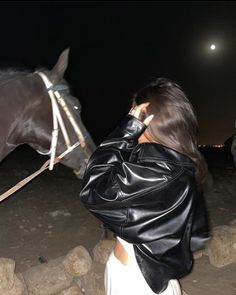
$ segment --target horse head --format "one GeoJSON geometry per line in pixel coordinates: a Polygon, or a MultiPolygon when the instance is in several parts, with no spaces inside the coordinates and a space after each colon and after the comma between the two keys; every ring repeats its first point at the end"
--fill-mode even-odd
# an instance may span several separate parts
{"type": "MultiPolygon", "coordinates": [[[[73,169],[77,177],[81,179],[83,176],[88,160],[96,147],[89,133],[83,123],[81,116],[81,105],[78,99],[71,94],[67,83],[63,77],[68,65],[68,61],[69,49],[64,50],[55,65],[51,71],[44,71],[43,76],[46,76],[51,86],[49,87],[46,85],[44,92],[43,103],[41,104],[42,112],[40,113],[44,113],[44,120],[41,116],[42,123],[44,126],[44,130],[41,135],[45,138],[47,142],[37,146],[37,151],[42,154],[45,153],[45,146],[51,146],[49,156],[52,151],[52,130],[55,132],[52,125],[54,112],[51,105],[50,112],[45,109],[45,105],[51,104],[49,95],[50,93],[55,96],[60,114],[63,122],[64,128],[59,124],[59,131],[56,146],[56,157],[69,150],[69,152],[61,159],[61,163],[68,167],[73,169]],[[49,117],[51,122],[47,124],[49,117]],[[72,150],[73,145],[77,146],[72,150]],[[62,129],[66,130],[64,133],[62,129]],[[45,114],[49,113],[49,116],[45,114]],[[69,140],[69,148],[68,146],[68,142],[69,140]]],[[[42,76],[37,78],[42,80],[42,76]]],[[[30,145],[34,148],[33,144],[30,145]]]]}

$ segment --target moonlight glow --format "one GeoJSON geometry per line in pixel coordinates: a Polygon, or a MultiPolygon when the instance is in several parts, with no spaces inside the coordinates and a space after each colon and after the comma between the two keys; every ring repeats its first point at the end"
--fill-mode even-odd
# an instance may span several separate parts
{"type": "Polygon", "coordinates": [[[211,44],[210,47],[210,48],[213,52],[216,48],[215,44],[211,44]]]}

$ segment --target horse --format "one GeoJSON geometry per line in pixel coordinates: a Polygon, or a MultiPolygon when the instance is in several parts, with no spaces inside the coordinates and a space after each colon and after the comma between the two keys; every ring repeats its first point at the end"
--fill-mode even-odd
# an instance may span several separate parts
{"type": "Polygon", "coordinates": [[[28,145],[39,153],[50,157],[50,161],[49,170],[52,170],[55,163],[59,161],[64,165],[72,169],[78,178],[82,179],[88,160],[96,147],[94,141],[84,125],[81,118],[81,105],[78,99],[71,94],[69,86],[63,77],[68,65],[69,47],[60,54],[55,66],[50,70],[46,69],[42,69],[35,71],[20,70],[10,69],[0,70],[0,108],[1,112],[0,119],[0,162],[17,147],[24,144],[28,145]]]}
{"type": "MultiPolygon", "coordinates": [[[[232,169],[236,171],[236,133],[232,135],[224,142],[225,153],[226,152],[228,168],[232,169]]],[[[235,126],[236,128],[236,123],[235,126]]]]}

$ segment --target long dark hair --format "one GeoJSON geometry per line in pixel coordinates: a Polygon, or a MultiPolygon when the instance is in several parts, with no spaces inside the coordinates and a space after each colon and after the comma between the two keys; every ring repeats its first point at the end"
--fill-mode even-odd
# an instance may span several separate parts
{"type": "Polygon", "coordinates": [[[198,122],[191,103],[182,89],[177,83],[165,78],[158,78],[141,89],[133,96],[133,104],[140,104],[146,102],[150,102],[150,104],[147,108],[146,116],[154,114],[154,118],[149,125],[146,131],[147,137],[149,136],[151,141],[155,141],[188,156],[194,161],[196,168],[195,177],[199,188],[201,188],[207,177],[207,166],[203,157],[198,148],[198,122]]]}

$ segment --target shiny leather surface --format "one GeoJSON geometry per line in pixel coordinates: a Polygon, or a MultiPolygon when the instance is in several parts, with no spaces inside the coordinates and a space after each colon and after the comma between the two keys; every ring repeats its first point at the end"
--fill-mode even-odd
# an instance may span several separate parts
{"type": "Polygon", "coordinates": [[[88,210],[108,226],[111,231],[125,240],[133,244],[137,261],[146,280],[154,292],[159,293],[165,289],[170,279],[179,279],[189,273],[192,267],[193,261],[192,252],[204,247],[208,238],[208,231],[207,214],[203,195],[197,192],[194,175],[194,163],[190,158],[171,149],[156,143],[138,143],[138,138],[146,128],[144,124],[135,118],[128,115],[121,123],[97,149],[90,159],[84,176],[80,198],[88,210]]]}

